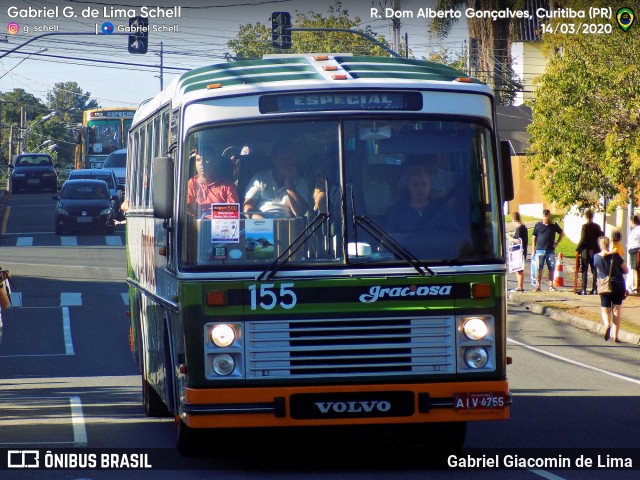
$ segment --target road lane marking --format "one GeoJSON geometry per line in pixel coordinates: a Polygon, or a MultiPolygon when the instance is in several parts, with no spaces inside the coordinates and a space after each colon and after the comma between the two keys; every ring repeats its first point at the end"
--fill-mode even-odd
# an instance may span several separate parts
{"type": "Polygon", "coordinates": [[[60,295],[60,306],[64,307],[73,306],[82,306],[82,294],[78,293],[62,292],[60,295]]]}
{"type": "Polygon", "coordinates": [[[66,307],[62,307],[63,324],[63,328],[65,345],[66,355],[75,355],[72,338],[70,321],[69,308],[65,306],[66,307]]]}
{"type": "Polygon", "coordinates": [[[640,380],[639,380],[612,372],[576,361],[568,358],[557,355],[535,347],[516,341],[508,337],[507,341],[522,347],[565,362],[607,375],[626,381],[640,385],[640,380]]]}
{"type": "Polygon", "coordinates": [[[119,236],[116,235],[112,236],[107,236],[105,237],[106,245],[109,246],[123,246],[122,238],[119,236]]]}
{"type": "Polygon", "coordinates": [[[18,358],[39,357],[63,357],[69,355],[65,353],[66,354],[29,354],[7,355],[0,355],[0,358],[18,358]]]}
{"type": "Polygon", "coordinates": [[[109,270],[113,270],[126,272],[128,268],[124,267],[94,266],[80,265],[71,265],[51,263],[40,263],[22,262],[16,263],[8,261],[3,261],[2,266],[8,265],[9,266],[15,266],[44,267],[54,267],[57,269],[80,269],[85,271],[89,268],[98,268],[105,271],[109,270]]]}
{"type": "Polygon", "coordinates": [[[21,247],[26,247],[33,246],[33,237],[19,237],[16,242],[16,246],[21,247]]]}
{"type": "Polygon", "coordinates": [[[8,205],[6,208],[4,217],[2,225],[2,232],[1,230],[2,235],[5,235],[6,233],[7,225],[11,209],[10,205],[9,207],[8,205]]]}
{"type": "Polygon", "coordinates": [[[76,396],[70,397],[72,423],[73,427],[75,445],[80,446],[86,446],[88,442],[84,416],[80,397],[76,396]]]}
{"type": "Polygon", "coordinates": [[[560,477],[544,470],[536,469],[529,469],[530,472],[534,474],[544,478],[548,480],[566,480],[562,477],[560,477]]]}
{"type": "Polygon", "coordinates": [[[77,236],[61,236],[60,238],[61,246],[78,246],[77,236]]]}

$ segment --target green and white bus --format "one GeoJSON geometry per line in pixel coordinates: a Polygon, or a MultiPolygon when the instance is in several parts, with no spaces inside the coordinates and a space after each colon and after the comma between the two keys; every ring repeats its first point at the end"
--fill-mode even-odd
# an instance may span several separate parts
{"type": "Polygon", "coordinates": [[[368,425],[417,432],[417,438],[432,438],[461,447],[469,421],[508,419],[511,400],[506,373],[506,288],[505,231],[502,204],[513,197],[510,156],[497,137],[494,102],[490,88],[448,67],[417,60],[340,55],[278,57],[219,64],[187,72],[137,110],[130,132],[126,183],[128,280],[131,312],[131,347],[141,366],[144,408],[149,416],[172,415],[177,421],[177,447],[187,451],[201,432],[228,428],[368,425]],[[206,200],[201,213],[193,214],[190,179],[197,177],[197,155],[213,163],[219,174],[205,188],[223,187],[238,192],[230,201],[206,200]],[[273,209],[251,197],[260,186],[262,195],[281,194],[282,209],[273,209]],[[277,152],[285,147],[291,152],[285,181],[278,177],[277,152]]]}

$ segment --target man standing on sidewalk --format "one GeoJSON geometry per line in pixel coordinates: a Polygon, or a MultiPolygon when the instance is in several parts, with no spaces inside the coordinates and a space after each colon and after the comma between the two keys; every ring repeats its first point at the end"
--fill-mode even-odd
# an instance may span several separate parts
{"type": "Polygon", "coordinates": [[[594,255],[600,251],[598,244],[598,240],[603,234],[600,226],[593,222],[593,211],[589,209],[585,213],[586,223],[582,225],[580,241],[577,246],[576,253],[581,257],[582,282],[582,286],[579,294],[586,295],[587,291],[588,270],[591,268],[593,284],[590,294],[597,294],[596,282],[597,284],[597,277],[596,268],[594,264],[594,255]]]}
{"type": "Polygon", "coordinates": [[[564,234],[560,226],[556,223],[550,223],[550,211],[546,208],[543,212],[543,220],[535,225],[532,235],[532,239],[536,255],[538,261],[537,282],[536,292],[540,292],[541,287],[542,270],[546,262],[549,273],[549,291],[555,291],[553,284],[555,264],[555,248],[562,239],[564,234]],[[559,235],[557,241],[555,238],[556,233],[559,235]]]}

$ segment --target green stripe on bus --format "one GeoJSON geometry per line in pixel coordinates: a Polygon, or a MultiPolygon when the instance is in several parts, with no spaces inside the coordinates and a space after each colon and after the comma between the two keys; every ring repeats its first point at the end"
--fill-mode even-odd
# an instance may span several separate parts
{"type": "MultiPolygon", "coordinates": [[[[295,74],[272,76],[267,76],[263,77],[259,76],[247,77],[237,77],[239,78],[221,80],[215,83],[221,83],[223,88],[236,85],[269,83],[283,81],[308,80],[321,80],[323,77],[316,73],[304,73],[300,74],[295,74]]],[[[184,89],[184,93],[205,89],[207,85],[211,83],[211,81],[191,85],[184,89]]]]}
{"type": "Polygon", "coordinates": [[[267,68],[248,68],[231,71],[229,70],[220,71],[218,75],[213,75],[212,72],[206,72],[201,75],[193,76],[185,80],[180,83],[180,88],[184,88],[192,84],[205,82],[209,83],[216,82],[224,82],[229,79],[238,78],[244,79],[248,77],[256,76],[263,77],[270,75],[290,74],[296,72],[313,74],[317,72],[305,65],[291,65],[284,67],[280,66],[267,68]]]}
{"type": "Polygon", "coordinates": [[[220,65],[207,66],[192,70],[184,74],[180,78],[179,86],[188,83],[193,77],[210,76],[213,78],[221,74],[225,74],[230,76],[241,75],[248,71],[268,71],[272,69],[285,71],[294,68],[305,68],[311,71],[315,71],[304,58],[268,61],[253,61],[233,62],[220,65]]]}

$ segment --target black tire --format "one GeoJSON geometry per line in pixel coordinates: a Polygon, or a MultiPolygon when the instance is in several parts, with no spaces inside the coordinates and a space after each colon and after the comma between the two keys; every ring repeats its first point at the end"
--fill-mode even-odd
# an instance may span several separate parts
{"type": "Polygon", "coordinates": [[[176,447],[183,456],[192,456],[200,454],[203,448],[203,444],[200,440],[202,437],[202,433],[200,430],[189,427],[180,419],[177,421],[176,442],[176,447]]]}
{"type": "Polygon", "coordinates": [[[143,408],[145,413],[148,417],[164,417],[169,415],[169,410],[161,398],[155,390],[144,377],[143,373],[142,382],[143,408]]]}

